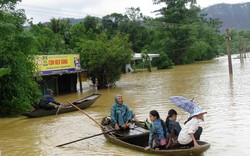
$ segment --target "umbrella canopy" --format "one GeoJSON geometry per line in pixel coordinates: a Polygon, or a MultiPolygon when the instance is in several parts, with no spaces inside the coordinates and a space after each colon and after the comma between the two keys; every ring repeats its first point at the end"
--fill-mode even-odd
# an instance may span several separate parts
{"type": "Polygon", "coordinates": [[[168,99],[171,101],[178,107],[191,114],[193,114],[195,109],[199,108],[198,107],[195,103],[190,100],[185,98],[181,96],[172,96],[168,99]]]}

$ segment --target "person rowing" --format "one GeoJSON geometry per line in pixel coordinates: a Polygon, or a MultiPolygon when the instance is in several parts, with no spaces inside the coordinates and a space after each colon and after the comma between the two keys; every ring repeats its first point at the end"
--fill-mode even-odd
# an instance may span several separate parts
{"type": "Polygon", "coordinates": [[[57,105],[60,105],[60,103],[55,100],[54,99],[52,96],[53,95],[53,91],[51,89],[47,89],[45,93],[41,99],[40,98],[39,107],[40,109],[51,110],[58,108],[52,104],[50,103],[53,103],[57,105]]]}

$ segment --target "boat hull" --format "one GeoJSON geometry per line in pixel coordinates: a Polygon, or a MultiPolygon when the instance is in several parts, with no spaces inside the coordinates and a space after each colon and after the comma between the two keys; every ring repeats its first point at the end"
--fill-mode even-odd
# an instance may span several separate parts
{"type": "MultiPolygon", "coordinates": [[[[22,115],[32,118],[47,116],[52,115],[60,114],[69,112],[76,111],[77,109],[68,104],[66,105],[62,105],[64,106],[58,109],[50,110],[38,109],[31,112],[23,113],[22,115]]],[[[89,96],[88,96],[73,102],[72,103],[81,109],[85,109],[89,107],[99,98],[101,94],[93,94],[89,96]]]]}
{"type": "MultiPolygon", "coordinates": [[[[162,150],[156,149],[150,149],[147,151],[144,150],[148,143],[149,133],[149,131],[146,126],[146,125],[141,124],[144,122],[142,122],[138,125],[136,125],[134,129],[130,128],[129,132],[122,132],[118,135],[115,133],[111,133],[113,134],[108,133],[104,134],[105,138],[110,142],[116,145],[122,146],[131,149],[142,152],[147,153],[158,155],[177,156],[188,156],[190,155],[195,156],[199,156],[209,149],[210,145],[210,144],[204,141],[198,141],[199,146],[198,148],[188,147],[187,146],[173,149],[162,150]]],[[[106,128],[102,131],[105,132],[105,130],[109,130],[111,129],[104,126],[106,128]]]]}

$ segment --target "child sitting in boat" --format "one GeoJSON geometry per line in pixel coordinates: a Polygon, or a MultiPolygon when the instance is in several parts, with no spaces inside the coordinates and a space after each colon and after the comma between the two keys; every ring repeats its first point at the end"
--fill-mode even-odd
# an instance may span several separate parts
{"type": "Polygon", "coordinates": [[[167,132],[165,125],[162,119],[161,120],[159,114],[156,110],[152,110],[151,112],[150,110],[149,117],[151,122],[150,126],[150,130],[149,137],[148,146],[144,148],[144,150],[155,149],[153,148],[165,149],[167,132]]]}
{"type": "Polygon", "coordinates": [[[138,121],[135,115],[132,110],[131,111],[127,105],[123,103],[123,100],[122,95],[118,94],[115,98],[115,104],[112,106],[111,111],[111,124],[116,130],[121,129],[125,129],[129,128],[129,123],[133,118],[137,123],[138,121]]]}

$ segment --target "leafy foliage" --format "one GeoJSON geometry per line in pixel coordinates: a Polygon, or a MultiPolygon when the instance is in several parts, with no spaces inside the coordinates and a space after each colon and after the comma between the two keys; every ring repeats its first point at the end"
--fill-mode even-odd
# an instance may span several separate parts
{"type": "Polygon", "coordinates": [[[129,20],[127,16],[125,15],[120,14],[116,13],[112,13],[112,14],[104,16],[101,21],[102,24],[104,29],[104,33],[105,31],[107,35],[111,35],[112,36],[119,32],[119,26],[124,22],[128,22],[129,20]]]}
{"type": "Polygon", "coordinates": [[[159,40],[165,48],[165,52],[170,59],[176,64],[188,64],[198,60],[204,60],[211,59],[217,56],[218,52],[218,47],[220,35],[218,30],[220,23],[212,20],[208,21],[204,18],[204,15],[199,18],[198,14],[201,9],[195,6],[196,2],[195,0],[154,0],[155,4],[163,3],[167,6],[157,11],[163,16],[158,20],[165,23],[165,27],[158,27],[163,32],[167,32],[168,36],[159,40]]]}
{"type": "Polygon", "coordinates": [[[32,108],[30,107],[39,100],[39,95],[40,95],[37,84],[34,80],[33,74],[31,69],[33,69],[33,64],[30,60],[24,53],[20,52],[13,52],[6,54],[6,52],[1,51],[0,54],[0,66],[6,66],[6,65],[10,66],[12,70],[10,74],[2,77],[0,77],[0,81],[1,85],[0,90],[0,97],[1,95],[0,102],[0,116],[10,116],[19,114],[28,110],[32,108]]]}
{"type": "Polygon", "coordinates": [[[32,56],[32,43],[33,37],[29,35],[29,33],[25,32],[22,25],[25,21],[25,16],[22,10],[13,10],[5,11],[1,10],[0,13],[0,62],[0,68],[10,68],[11,72],[8,74],[0,77],[0,116],[4,117],[7,116],[13,116],[21,113],[31,108],[33,103],[38,101],[40,95],[37,84],[34,80],[33,73],[33,69],[34,65],[30,60],[32,59],[28,56],[32,56]]]}
{"type": "Polygon", "coordinates": [[[163,51],[162,54],[161,52],[159,58],[157,58],[153,60],[153,64],[154,64],[156,65],[158,70],[163,69],[172,69],[174,64],[173,63],[163,51]]]}
{"type": "Polygon", "coordinates": [[[40,54],[55,54],[62,53],[62,54],[67,52],[67,47],[68,47],[65,43],[64,36],[60,34],[54,32],[49,28],[42,24],[37,24],[39,25],[32,25],[30,31],[30,32],[34,37],[35,47],[34,51],[35,51],[40,54]]]}
{"type": "Polygon", "coordinates": [[[125,68],[125,64],[129,63],[132,55],[131,45],[128,41],[128,36],[123,36],[120,34],[115,35],[114,37],[108,40],[107,34],[103,33],[99,35],[98,34],[95,40],[88,39],[82,40],[79,44],[79,49],[81,56],[81,63],[84,67],[84,68],[88,69],[88,75],[95,84],[97,79],[99,89],[100,88],[106,88],[107,86],[114,85],[116,81],[120,80],[121,70],[124,66],[125,68]]]}
{"type": "MultiPolygon", "coordinates": [[[[27,21],[23,10],[15,10],[15,4],[21,0],[2,0],[0,3],[0,68],[11,68],[11,73],[3,75],[2,70],[0,70],[2,77],[0,77],[0,112],[2,116],[17,114],[30,108],[33,103],[38,100],[39,96],[38,85],[34,82],[33,73],[33,63],[31,62],[33,54],[57,54],[80,53],[81,63],[83,69],[87,69],[89,77],[95,84],[96,80],[99,84],[99,88],[105,88],[108,86],[113,85],[119,80],[124,67],[129,63],[134,52],[143,53],[147,61],[143,62],[142,66],[147,67],[151,72],[151,63],[148,57],[150,53],[156,53],[161,54],[159,58],[153,60],[152,64],[159,69],[167,69],[172,68],[174,64],[186,64],[201,60],[212,59],[221,53],[225,53],[225,35],[220,34],[221,21],[214,19],[207,19],[205,15],[199,14],[200,10],[196,5],[196,0],[152,0],[156,4],[163,3],[162,8],[156,11],[161,16],[157,18],[146,17],[140,12],[140,8],[126,8],[126,15],[115,13],[105,16],[101,19],[93,16],[87,16],[79,22],[72,25],[69,19],[57,19],[53,18],[50,22],[35,24],[29,21],[30,27],[24,30],[23,24],[27,21]],[[222,43],[222,47],[218,45],[222,43]]],[[[242,51],[243,45],[248,43],[249,37],[249,32],[245,32],[231,31],[232,43],[232,49],[242,51]],[[242,40],[241,43],[234,41],[234,39],[242,40]]]]}
{"type": "Polygon", "coordinates": [[[9,67],[7,68],[0,68],[0,77],[1,77],[10,73],[11,73],[11,68],[9,67]]]}
{"type": "Polygon", "coordinates": [[[1,0],[0,3],[0,9],[7,10],[14,10],[15,8],[16,3],[21,2],[21,0],[1,0]]]}
{"type": "MultiPolygon", "coordinates": [[[[231,30],[229,31],[230,39],[230,50],[232,54],[237,54],[250,51],[249,50],[250,38],[250,31],[244,30],[231,30]]],[[[226,32],[222,35],[221,39],[223,44],[221,44],[218,48],[220,53],[223,54],[227,54],[226,41],[226,32]]]]}

